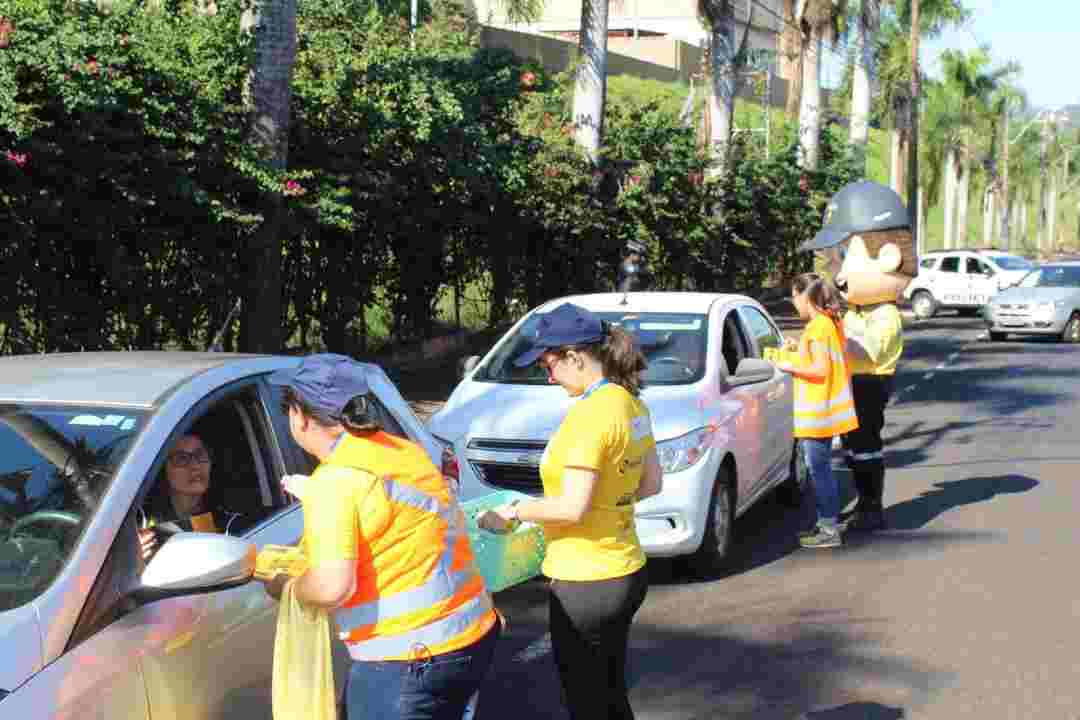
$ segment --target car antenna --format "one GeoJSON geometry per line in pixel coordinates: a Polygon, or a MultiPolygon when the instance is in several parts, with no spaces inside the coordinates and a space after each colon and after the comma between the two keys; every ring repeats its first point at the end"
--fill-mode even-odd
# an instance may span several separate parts
{"type": "Polygon", "coordinates": [[[228,314],[222,326],[214,338],[207,352],[223,352],[223,344],[226,331],[234,320],[242,305],[242,298],[238,298],[228,314]]]}

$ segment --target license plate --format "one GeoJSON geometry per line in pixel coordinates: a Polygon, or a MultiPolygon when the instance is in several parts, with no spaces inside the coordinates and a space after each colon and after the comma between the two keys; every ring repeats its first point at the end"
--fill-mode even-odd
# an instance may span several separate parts
{"type": "Polygon", "coordinates": [[[982,295],[958,294],[944,295],[945,304],[950,305],[962,305],[981,306],[989,303],[989,296],[982,295]]]}

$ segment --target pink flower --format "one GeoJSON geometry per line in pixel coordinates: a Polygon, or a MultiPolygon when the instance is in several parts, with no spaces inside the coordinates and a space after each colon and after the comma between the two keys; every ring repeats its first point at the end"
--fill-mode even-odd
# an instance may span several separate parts
{"type": "Polygon", "coordinates": [[[284,194],[291,196],[301,196],[306,194],[306,189],[295,180],[286,180],[284,188],[284,194]]]}
{"type": "Polygon", "coordinates": [[[20,168],[24,167],[30,157],[29,153],[18,153],[8,150],[5,154],[7,159],[20,168]]]}

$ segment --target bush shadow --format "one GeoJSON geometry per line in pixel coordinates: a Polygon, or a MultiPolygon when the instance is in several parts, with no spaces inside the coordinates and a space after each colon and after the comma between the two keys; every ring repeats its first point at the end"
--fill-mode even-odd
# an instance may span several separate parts
{"type": "Polygon", "coordinates": [[[894,530],[914,530],[922,528],[944,513],[955,508],[991,500],[1000,495],[1015,494],[1031,491],[1040,484],[1033,478],[1017,474],[1006,474],[997,476],[980,476],[934,483],[933,488],[912,499],[906,500],[886,508],[887,526],[894,530]]]}

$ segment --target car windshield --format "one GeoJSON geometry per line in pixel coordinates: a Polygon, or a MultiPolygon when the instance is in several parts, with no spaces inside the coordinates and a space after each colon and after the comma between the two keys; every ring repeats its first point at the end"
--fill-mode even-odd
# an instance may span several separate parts
{"type": "Polygon", "coordinates": [[[1080,266],[1060,266],[1044,266],[1030,272],[1018,283],[1018,287],[1027,288],[1041,287],[1058,288],[1080,288],[1080,266]]]}
{"type": "Polygon", "coordinates": [[[1006,255],[1004,256],[994,256],[991,258],[996,265],[1003,270],[1008,271],[1029,270],[1035,265],[1027,259],[1017,256],[1006,255]]]}
{"type": "Polygon", "coordinates": [[[110,483],[132,439],[140,428],[145,414],[134,411],[98,408],[0,404],[0,612],[32,601],[47,588],[66,563],[110,483]]]}
{"type": "MultiPolygon", "coordinates": [[[[645,385],[674,385],[691,384],[704,376],[707,332],[707,316],[699,314],[667,313],[611,313],[597,312],[597,316],[632,333],[646,357],[649,365],[642,375],[645,385]]],[[[528,318],[489,355],[472,376],[473,380],[502,383],[546,385],[549,381],[546,371],[537,364],[524,368],[514,367],[513,360],[530,347],[529,338],[534,334],[542,314],[536,313],[528,318]]]]}

